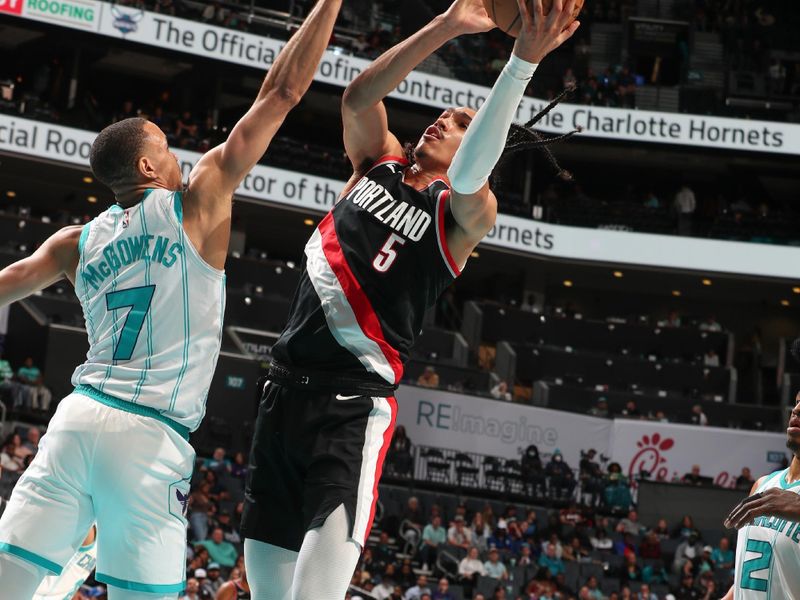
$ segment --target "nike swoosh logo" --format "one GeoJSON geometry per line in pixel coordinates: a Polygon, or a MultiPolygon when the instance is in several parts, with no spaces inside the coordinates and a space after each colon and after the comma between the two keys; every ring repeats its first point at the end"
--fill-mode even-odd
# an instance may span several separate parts
{"type": "Polygon", "coordinates": [[[361,397],[360,395],[349,396],[345,396],[338,394],[336,396],[336,400],[343,401],[355,399],[361,397]]]}

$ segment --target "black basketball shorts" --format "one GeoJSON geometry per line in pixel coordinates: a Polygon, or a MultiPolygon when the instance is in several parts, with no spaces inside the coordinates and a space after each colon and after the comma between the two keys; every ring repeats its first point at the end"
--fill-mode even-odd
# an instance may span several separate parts
{"type": "Polygon", "coordinates": [[[250,456],[241,532],[242,536],[294,551],[299,551],[306,532],[323,525],[326,518],[342,503],[349,517],[350,537],[363,548],[372,526],[383,464],[394,431],[397,407],[392,388],[376,386],[365,392],[363,386],[344,385],[337,391],[307,385],[308,377],[275,381],[274,368],[261,399],[250,456]]]}

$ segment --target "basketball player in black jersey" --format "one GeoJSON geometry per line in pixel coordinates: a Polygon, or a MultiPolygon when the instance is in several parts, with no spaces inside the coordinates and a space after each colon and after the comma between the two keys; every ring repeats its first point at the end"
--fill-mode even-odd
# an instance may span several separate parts
{"type": "Polygon", "coordinates": [[[498,203],[488,184],[489,175],[503,152],[516,109],[539,61],[573,35],[579,23],[570,23],[575,0],[555,0],[550,14],[544,18],[541,0],[517,0],[524,23],[510,60],[481,109],[449,108],[423,133],[409,163],[398,140],[389,132],[383,99],[421,62],[448,41],[460,35],[486,31],[494,27],[480,0],[456,0],[447,12],[379,58],[348,87],[343,98],[344,142],[355,171],[334,208],[326,215],[306,245],[303,274],[290,311],[289,323],[273,349],[274,361],[262,397],[251,454],[242,527],[249,580],[254,600],[341,600],[345,592],[372,523],[383,461],[393,432],[397,410],[393,395],[426,310],[460,273],[474,248],[494,225],[498,203]]]}

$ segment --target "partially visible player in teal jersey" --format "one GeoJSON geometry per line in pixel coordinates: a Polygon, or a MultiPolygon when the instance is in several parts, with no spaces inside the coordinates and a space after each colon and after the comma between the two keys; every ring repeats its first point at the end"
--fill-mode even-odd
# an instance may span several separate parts
{"type": "Polygon", "coordinates": [[[0,600],[29,600],[46,575],[62,573],[94,522],[98,530],[96,579],[109,585],[109,600],[176,598],[185,587],[186,511],[195,454],[187,438],[200,424],[220,347],[225,299],[224,267],[229,243],[233,193],[261,157],[287,115],[307,90],[331,36],[342,0],[320,0],[272,66],[252,107],[232,130],[226,142],[206,153],[193,169],[185,186],[177,157],[170,152],[165,134],[152,122],[136,118],[123,120],[102,130],[93,144],[89,161],[96,178],[113,190],[117,203],[84,227],[66,227],[47,240],[33,255],[0,271],[0,306],[19,300],[65,277],[72,282],[83,309],[90,346],[86,361],[73,372],[74,392],[61,401],[34,460],[19,481],[0,521],[0,600]]]}
{"type": "Polygon", "coordinates": [[[753,486],[750,496],[736,506],[725,521],[726,527],[738,529],[734,584],[722,600],[773,600],[800,599],[800,393],[798,393],[787,431],[787,446],[794,455],[788,468],[760,478],[753,486]]]}

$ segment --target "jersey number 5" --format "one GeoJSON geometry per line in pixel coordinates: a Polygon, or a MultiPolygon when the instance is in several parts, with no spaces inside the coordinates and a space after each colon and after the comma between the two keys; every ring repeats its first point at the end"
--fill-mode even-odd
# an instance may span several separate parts
{"type": "Polygon", "coordinates": [[[130,308],[114,351],[113,360],[129,361],[133,353],[146,316],[149,311],[156,285],[149,285],[121,290],[106,294],[107,310],[113,311],[125,308],[130,308]]]}
{"type": "Polygon", "coordinates": [[[762,592],[766,592],[768,587],[768,580],[760,577],[753,577],[752,572],[761,571],[769,568],[773,552],[773,548],[768,542],[756,540],[747,539],[746,546],[746,551],[759,554],[759,556],[745,561],[742,566],[741,588],[762,592]]]}
{"type": "Polygon", "coordinates": [[[394,248],[395,244],[404,245],[406,240],[397,234],[396,233],[392,233],[387,240],[373,261],[372,266],[379,272],[384,273],[389,270],[397,257],[397,250],[394,248]]]}

